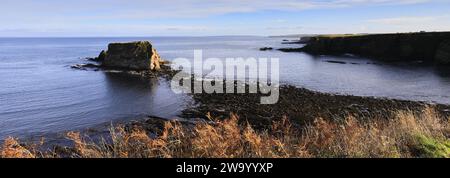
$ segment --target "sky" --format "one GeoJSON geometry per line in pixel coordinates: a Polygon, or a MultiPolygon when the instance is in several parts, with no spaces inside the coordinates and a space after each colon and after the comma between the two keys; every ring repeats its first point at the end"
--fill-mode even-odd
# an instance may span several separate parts
{"type": "Polygon", "coordinates": [[[260,35],[265,36],[295,34],[327,34],[350,33],[383,33],[425,31],[450,31],[450,0],[444,0],[63,0],[0,0],[0,37],[85,37],[118,36],[208,36],[231,35],[260,35]]]}

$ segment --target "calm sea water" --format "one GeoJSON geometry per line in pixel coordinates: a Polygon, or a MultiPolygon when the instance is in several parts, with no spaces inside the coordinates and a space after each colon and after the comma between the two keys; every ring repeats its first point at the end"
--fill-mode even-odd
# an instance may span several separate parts
{"type": "Polygon", "coordinates": [[[371,60],[352,57],[331,57],[327,56],[315,57],[301,53],[284,53],[276,51],[258,51],[260,47],[270,46],[275,47],[288,47],[281,44],[281,38],[250,37],[150,37],[148,38],[0,38],[0,138],[10,135],[19,137],[93,127],[100,124],[141,118],[146,115],[151,115],[170,118],[176,116],[190,101],[188,96],[174,94],[167,83],[162,81],[145,79],[124,74],[74,70],[69,65],[87,62],[83,58],[95,56],[111,42],[124,42],[138,40],[150,40],[164,59],[170,60],[180,57],[193,58],[193,49],[203,49],[204,58],[215,57],[224,59],[228,57],[273,57],[280,58],[280,82],[323,92],[425,101],[450,104],[450,70],[411,64],[374,64],[371,60]],[[340,61],[346,64],[332,63],[326,61],[340,61]]]}

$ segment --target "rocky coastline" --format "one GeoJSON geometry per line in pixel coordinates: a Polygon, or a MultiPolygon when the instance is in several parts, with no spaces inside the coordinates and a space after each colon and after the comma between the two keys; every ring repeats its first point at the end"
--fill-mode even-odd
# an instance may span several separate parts
{"type": "Polygon", "coordinates": [[[305,46],[300,48],[281,48],[280,51],[287,52],[304,52],[316,55],[333,55],[352,54],[360,56],[367,57],[387,62],[403,61],[410,62],[420,61],[424,63],[440,65],[450,65],[450,32],[421,32],[417,33],[378,34],[344,35],[321,35],[313,37],[308,37],[307,41],[305,46]]]}
{"type": "Polygon", "coordinates": [[[318,92],[283,84],[280,88],[280,99],[278,103],[273,105],[265,105],[259,104],[259,98],[264,95],[258,94],[192,94],[195,104],[184,110],[181,117],[186,118],[202,118],[207,120],[208,117],[219,118],[227,118],[231,113],[235,113],[255,127],[265,129],[274,121],[276,121],[287,118],[299,126],[311,123],[318,118],[329,120],[343,120],[350,116],[367,121],[374,118],[381,119],[394,119],[397,111],[411,111],[419,113],[428,108],[433,108],[440,114],[445,117],[450,117],[450,106],[446,105],[423,102],[392,99],[332,94],[318,92]]]}
{"type": "MultiPolygon", "coordinates": [[[[156,136],[162,132],[167,123],[174,121],[188,128],[193,128],[200,123],[215,125],[217,120],[225,120],[234,115],[240,118],[238,122],[243,125],[248,124],[258,131],[270,130],[274,122],[281,122],[287,118],[294,128],[300,129],[314,123],[318,118],[334,122],[344,122],[347,118],[351,117],[363,122],[377,120],[394,120],[399,111],[405,111],[419,114],[431,107],[441,118],[450,118],[450,105],[436,104],[424,102],[399,100],[393,99],[355,96],[324,93],[288,85],[281,85],[279,89],[280,98],[278,103],[271,105],[260,104],[260,98],[267,95],[247,93],[239,94],[209,94],[205,93],[189,94],[192,98],[194,103],[187,103],[184,109],[178,118],[163,118],[156,116],[148,116],[140,120],[134,120],[128,121],[123,124],[124,131],[131,132],[136,128],[144,129],[151,136],[156,136]]],[[[111,72],[115,71],[134,74],[144,77],[163,78],[168,82],[180,71],[174,70],[163,61],[149,42],[134,42],[109,45],[108,51],[102,51],[98,57],[88,59],[93,63],[79,64],[71,67],[78,70],[92,70],[106,72],[111,72]],[[120,47],[110,47],[116,45],[120,47]],[[115,61],[104,62],[110,60],[115,61]]],[[[52,141],[41,145],[41,149],[50,150],[57,154],[69,157],[76,152],[75,147],[68,141],[67,137],[63,136],[52,141]]],[[[91,138],[102,140],[110,134],[108,128],[103,129],[87,129],[81,133],[91,138]]],[[[244,85],[248,88],[247,84],[235,80],[235,86],[244,85]]],[[[192,82],[196,81],[194,76],[192,82]]],[[[30,145],[24,143],[25,147],[30,145]]]]}
{"type": "MultiPolygon", "coordinates": [[[[247,121],[258,128],[267,128],[272,121],[284,118],[288,118],[298,125],[306,124],[318,118],[334,120],[339,120],[351,116],[362,119],[369,119],[373,118],[388,119],[394,118],[394,112],[401,110],[419,112],[426,108],[434,108],[445,117],[450,116],[450,105],[434,104],[423,102],[398,100],[394,99],[355,96],[324,93],[309,90],[288,85],[282,85],[280,88],[280,99],[278,103],[273,105],[265,105],[259,104],[259,100],[263,94],[208,94],[204,93],[196,94],[189,94],[195,103],[189,103],[186,108],[179,117],[183,119],[192,120],[196,121],[201,120],[207,121],[210,117],[219,118],[227,118],[232,113],[239,115],[247,121]]],[[[174,70],[163,61],[149,42],[133,42],[129,43],[116,43],[110,44],[107,51],[102,51],[99,56],[89,60],[97,62],[95,64],[91,63],[71,66],[76,69],[87,70],[101,70],[107,72],[113,70],[139,75],[143,77],[162,77],[169,81],[179,71],[174,70]],[[133,58],[129,56],[137,56],[137,58],[133,58]],[[139,65],[135,65],[137,60],[139,65]],[[104,61],[114,60],[110,62],[104,61]],[[125,59],[121,56],[126,56],[125,59]]],[[[141,123],[141,125],[145,123],[151,125],[156,123],[150,119],[141,123]]],[[[235,85],[248,85],[239,81],[235,81],[235,85]]],[[[157,119],[158,121],[170,120],[171,118],[157,119]]],[[[154,128],[152,125],[147,127],[154,128]]]]}

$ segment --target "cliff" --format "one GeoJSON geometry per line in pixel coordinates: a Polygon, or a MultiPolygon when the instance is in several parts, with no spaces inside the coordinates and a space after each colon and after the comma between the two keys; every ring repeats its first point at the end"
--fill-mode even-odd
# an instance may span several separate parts
{"type": "Polygon", "coordinates": [[[381,60],[388,61],[422,61],[428,63],[450,65],[450,32],[423,32],[419,33],[409,33],[387,34],[365,35],[328,35],[311,37],[305,47],[298,49],[279,49],[288,52],[297,51],[301,51],[313,54],[336,54],[336,55],[349,53],[361,56],[370,57],[381,60]]]}

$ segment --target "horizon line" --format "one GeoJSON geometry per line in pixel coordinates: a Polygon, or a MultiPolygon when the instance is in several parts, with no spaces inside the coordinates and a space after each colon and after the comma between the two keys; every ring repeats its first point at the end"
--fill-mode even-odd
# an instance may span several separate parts
{"type": "Polygon", "coordinates": [[[159,37],[271,37],[268,35],[203,35],[205,36],[199,35],[173,35],[175,36],[167,35],[161,35],[153,36],[149,35],[151,36],[0,36],[0,38],[140,38],[159,37]]]}
{"type": "Polygon", "coordinates": [[[0,36],[0,38],[139,38],[160,37],[282,37],[303,36],[328,35],[333,35],[354,34],[391,34],[412,33],[418,33],[425,32],[430,33],[435,32],[439,33],[440,32],[450,32],[450,30],[445,30],[447,31],[441,30],[443,31],[420,31],[398,32],[381,32],[359,33],[305,33],[293,34],[271,35],[250,35],[246,34],[240,35],[162,35],[150,36],[152,35],[146,36],[0,36]]]}

